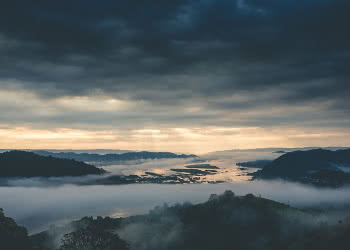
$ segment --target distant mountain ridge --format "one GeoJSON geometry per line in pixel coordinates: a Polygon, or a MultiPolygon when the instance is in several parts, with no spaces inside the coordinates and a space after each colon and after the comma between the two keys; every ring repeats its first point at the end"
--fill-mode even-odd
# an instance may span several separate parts
{"type": "Polygon", "coordinates": [[[70,176],[99,175],[105,173],[104,170],[88,164],[74,160],[64,159],[55,158],[50,156],[43,156],[36,154],[32,152],[20,151],[9,151],[0,154],[0,177],[55,177],[70,176]]]}
{"type": "Polygon", "coordinates": [[[136,160],[159,159],[185,158],[189,158],[198,157],[195,155],[178,154],[167,152],[149,152],[145,151],[139,152],[130,152],[118,154],[103,154],[85,153],[63,152],[54,152],[44,151],[32,151],[35,153],[42,156],[50,156],[63,159],[71,159],[79,161],[88,162],[114,162],[123,161],[136,160]]]}

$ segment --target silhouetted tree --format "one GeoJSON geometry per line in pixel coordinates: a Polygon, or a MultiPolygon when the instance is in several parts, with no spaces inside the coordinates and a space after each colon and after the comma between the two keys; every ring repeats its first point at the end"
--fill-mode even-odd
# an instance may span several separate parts
{"type": "Polygon", "coordinates": [[[65,235],[62,241],[62,244],[59,250],[82,250],[80,249],[89,250],[129,250],[129,245],[125,240],[120,239],[118,235],[104,230],[100,228],[90,227],[86,227],[88,228],[78,230],[65,235]]]}
{"type": "Polygon", "coordinates": [[[7,250],[29,250],[33,249],[32,243],[29,237],[28,236],[28,232],[26,228],[21,226],[18,226],[15,221],[11,218],[5,216],[4,213],[3,209],[0,208],[0,249],[7,250]]]}

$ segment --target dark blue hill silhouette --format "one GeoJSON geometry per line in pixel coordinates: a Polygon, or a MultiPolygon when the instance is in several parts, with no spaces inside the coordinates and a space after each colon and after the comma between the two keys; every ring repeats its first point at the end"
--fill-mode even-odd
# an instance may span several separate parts
{"type": "Polygon", "coordinates": [[[337,168],[340,167],[349,167],[350,171],[350,149],[340,150],[335,151],[320,149],[314,149],[316,150],[302,151],[296,151],[287,153],[281,156],[267,165],[261,170],[256,172],[254,176],[262,178],[272,178],[276,177],[286,179],[295,179],[307,176],[311,178],[315,178],[319,177],[326,178],[329,174],[333,177],[338,175],[346,179],[347,174],[337,168]]]}
{"type": "Polygon", "coordinates": [[[49,177],[72,176],[80,176],[94,174],[101,174],[105,172],[104,170],[91,165],[73,160],[65,159],[60,159],[49,156],[41,156],[31,152],[19,151],[8,151],[0,154],[0,177],[49,177]]]}
{"type": "Polygon", "coordinates": [[[60,152],[56,153],[47,151],[32,151],[35,153],[44,156],[50,156],[58,158],[69,159],[73,159],[78,161],[91,162],[105,162],[103,163],[113,162],[133,160],[152,159],[157,159],[180,158],[189,158],[196,157],[196,155],[175,154],[168,152],[145,152],[147,151],[139,152],[130,152],[119,154],[100,154],[84,153],[64,152],[60,152]]]}

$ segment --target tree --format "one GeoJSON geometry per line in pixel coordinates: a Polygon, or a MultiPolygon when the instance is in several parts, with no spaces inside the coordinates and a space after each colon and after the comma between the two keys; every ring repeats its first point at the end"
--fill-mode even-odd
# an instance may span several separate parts
{"type": "Polygon", "coordinates": [[[62,244],[59,250],[82,250],[80,249],[89,250],[129,250],[129,245],[125,240],[120,239],[118,235],[104,230],[100,228],[88,227],[87,228],[78,230],[65,235],[62,240],[62,244]]]}
{"type": "Polygon", "coordinates": [[[33,249],[32,243],[29,237],[28,236],[28,232],[26,228],[21,226],[18,226],[15,221],[11,218],[5,216],[2,208],[0,208],[0,249],[13,250],[21,250],[26,249],[30,250],[33,249]]]}

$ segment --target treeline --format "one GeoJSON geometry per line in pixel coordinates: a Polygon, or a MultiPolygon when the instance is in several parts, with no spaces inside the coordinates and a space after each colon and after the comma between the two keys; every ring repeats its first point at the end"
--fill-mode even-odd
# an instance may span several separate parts
{"type": "Polygon", "coordinates": [[[5,216],[3,211],[0,207],[0,249],[5,250],[45,250],[49,249],[66,250],[129,250],[129,245],[125,240],[120,239],[118,235],[105,230],[105,223],[102,225],[92,221],[84,226],[80,225],[75,231],[65,234],[60,242],[60,245],[57,249],[52,243],[51,245],[39,244],[42,235],[39,235],[29,238],[27,228],[17,225],[13,219],[5,216]]]}

